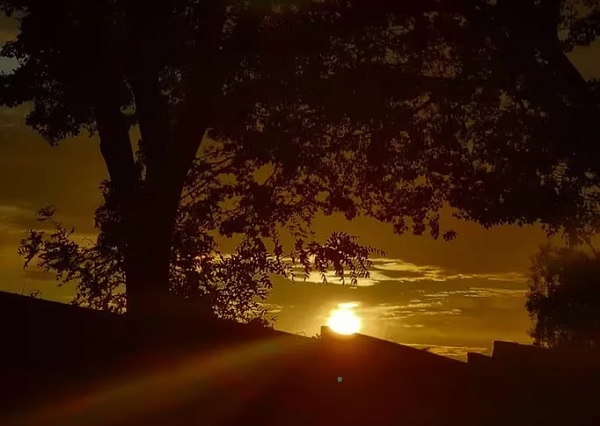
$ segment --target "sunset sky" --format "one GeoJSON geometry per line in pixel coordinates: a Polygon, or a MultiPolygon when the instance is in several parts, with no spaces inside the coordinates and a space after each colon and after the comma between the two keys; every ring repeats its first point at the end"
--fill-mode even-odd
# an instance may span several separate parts
{"type": "MultiPolygon", "coordinates": [[[[318,276],[306,283],[277,282],[268,302],[270,308],[278,317],[276,327],[285,331],[315,335],[337,303],[358,302],[356,310],[363,320],[363,333],[399,342],[419,345],[447,355],[460,356],[467,350],[488,351],[494,340],[530,341],[527,335],[529,321],[523,305],[526,285],[522,274],[526,271],[530,257],[546,238],[538,227],[502,227],[486,230],[473,223],[455,223],[459,238],[453,242],[433,241],[430,237],[395,236],[390,227],[371,220],[361,219],[348,224],[337,216],[319,220],[317,231],[323,235],[337,228],[361,237],[360,242],[385,250],[385,258],[375,259],[371,279],[361,281],[356,288],[334,284],[322,285],[318,276]]],[[[24,124],[24,109],[0,110],[0,290],[15,292],[40,290],[44,298],[68,302],[73,291],[72,287],[57,288],[54,278],[35,270],[24,270],[16,251],[25,230],[37,226],[33,214],[41,207],[51,204],[57,208],[60,220],[66,225],[75,227],[79,235],[94,236],[93,213],[100,201],[99,184],[106,174],[96,139],[83,136],[52,148],[38,135],[24,124]]],[[[570,56],[585,77],[600,77],[600,44],[580,50],[570,56]]],[[[0,45],[15,35],[15,27],[0,18],[0,45]]],[[[9,69],[12,64],[0,58],[0,71],[9,69]]]]}

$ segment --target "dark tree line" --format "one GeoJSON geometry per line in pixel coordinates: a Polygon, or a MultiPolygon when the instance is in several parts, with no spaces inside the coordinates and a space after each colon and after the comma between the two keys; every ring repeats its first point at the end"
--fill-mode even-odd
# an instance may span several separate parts
{"type": "MultiPolygon", "coordinates": [[[[449,204],[457,216],[486,225],[543,223],[549,233],[562,232],[574,243],[586,241],[597,227],[599,163],[593,154],[598,132],[598,84],[584,80],[564,54],[570,49],[596,40],[600,11],[593,1],[476,0],[407,2],[368,1],[183,0],[150,2],[95,0],[0,0],[1,9],[21,20],[19,37],[4,47],[3,54],[20,60],[16,72],[2,76],[0,102],[6,105],[33,104],[27,122],[53,143],[84,131],[97,135],[110,178],[102,187],[105,201],[95,214],[100,238],[86,247],[75,243],[59,223],[51,236],[33,230],[20,249],[28,262],[37,258],[43,268],[57,272],[64,281],[79,281],[79,301],[101,308],[126,306],[130,313],[153,313],[167,305],[171,294],[208,301],[225,315],[244,315],[269,287],[271,274],[291,275],[298,264],[304,271],[332,269],[351,280],[368,273],[368,256],[374,250],[360,245],[353,237],[338,233],[325,242],[316,242],[310,231],[315,214],[341,212],[349,219],[363,214],[393,225],[396,233],[410,232],[452,239],[455,232],[440,225],[439,210],[449,204]],[[232,256],[220,255],[215,236],[242,236],[243,243],[232,256]],[[284,233],[296,242],[288,248],[281,243],[284,233]],[[137,144],[130,138],[139,131],[137,144]]],[[[41,219],[54,220],[51,211],[43,211],[41,219]]]]}
{"type": "Polygon", "coordinates": [[[600,342],[600,258],[595,251],[552,246],[548,245],[543,247],[533,258],[529,276],[529,289],[526,306],[533,323],[530,333],[537,345],[548,347],[597,347],[600,342]]]}

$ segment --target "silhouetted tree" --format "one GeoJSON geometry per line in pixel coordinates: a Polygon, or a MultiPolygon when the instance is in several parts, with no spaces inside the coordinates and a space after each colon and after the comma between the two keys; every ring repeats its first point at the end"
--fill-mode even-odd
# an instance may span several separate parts
{"type": "MultiPolygon", "coordinates": [[[[239,74],[252,75],[252,69],[244,64],[263,25],[269,27],[268,19],[277,2],[259,2],[249,5],[240,1],[171,2],[155,3],[151,6],[128,2],[97,1],[85,3],[67,0],[51,5],[35,1],[7,1],[2,3],[6,11],[22,15],[20,37],[5,48],[5,54],[18,58],[22,63],[14,74],[4,77],[3,102],[12,105],[32,100],[35,106],[27,121],[52,143],[86,129],[99,135],[101,151],[111,177],[104,190],[106,201],[97,214],[97,222],[101,230],[99,245],[88,251],[68,240],[66,231],[60,227],[52,237],[58,245],[34,245],[41,234],[33,234],[27,257],[39,253],[42,265],[67,274],[66,278],[84,280],[81,288],[98,298],[99,292],[114,293],[118,282],[126,281],[126,299],[129,312],[154,311],[167,303],[169,291],[178,288],[171,270],[185,261],[188,273],[202,257],[214,258],[212,239],[206,234],[215,231],[228,235],[235,233],[246,235],[244,253],[255,255],[263,239],[275,238],[276,226],[287,225],[298,241],[296,246],[304,250],[306,235],[302,229],[288,226],[293,222],[311,220],[316,210],[313,205],[290,213],[296,200],[279,201],[283,207],[269,206],[267,196],[274,190],[253,179],[253,172],[268,162],[252,151],[228,152],[227,147],[204,145],[196,156],[208,128],[221,124],[224,117],[254,105],[255,98],[243,103],[228,98],[229,87],[242,78],[239,74]],[[138,151],[134,155],[128,133],[135,124],[141,133],[138,151]],[[193,197],[181,193],[187,176],[194,179],[193,197]],[[192,229],[191,233],[175,232],[178,225],[192,229]]],[[[352,269],[355,260],[324,247],[318,259],[329,256],[328,260],[352,269]]],[[[233,279],[242,280],[242,272],[229,267],[230,276],[212,269],[208,279],[220,278],[223,287],[233,279]]],[[[330,241],[351,242],[348,236],[335,234],[330,241]]],[[[247,258],[242,263],[257,263],[256,258],[247,258]]],[[[99,298],[97,302],[106,307],[106,300],[99,298]]],[[[209,266],[203,265],[203,274],[208,274],[209,266]]],[[[307,247],[317,248],[314,242],[307,242],[307,247]]],[[[279,192],[297,183],[291,181],[279,192]]],[[[227,287],[220,292],[235,291],[227,287]]]]}
{"type": "MultiPolygon", "coordinates": [[[[270,248],[263,238],[247,236],[233,254],[223,254],[218,251],[211,232],[216,226],[205,227],[197,221],[207,219],[204,215],[200,218],[192,216],[184,204],[178,215],[171,254],[170,273],[170,291],[181,299],[193,302],[193,307],[210,309],[217,317],[246,322],[269,319],[262,303],[272,285],[273,275],[293,280],[306,277],[311,271],[318,271],[325,280],[328,269],[334,269],[341,280],[355,284],[359,278],[368,276],[368,269],[371,265],[368,257],[377,250],[357,244],[356,238],[343,233],[334,233],[323,245],[313,241],[306,243],[299,238],[290,253],[284,253],[284,247],[276,238],[272,240],[270,248]]],[[[74,230],[66,228],[54,219],[54,209],[46,208],[39,211],[39,220],[51,223],[55,231],[49,233],[32,230],[22,242],[19,251],[26,261],[26,266],[33,261],[43,270],[55,273],[61,285],[73,282],[77,284],[73,304],[121,313],[126,309],[124,257],[112,240],[121,236],[117,233],[111,235],[111,225],[104,221],[98,241],[77,241],[73,236],[74,230]]]]}
{"type": "MultiPolygon", "coordinates": [[[[4,48],[4,54],[18,59],[21,67],[3,79],[2,103],[12,105],[34,101],[28,122],[53,143],[86,129],[97,134],[111,180],[104,189],[105,201],[97,215],[101,241],[121,256],[129,311],[149,311],[163,304],[172,289],[175,253],[188,253],[187,262],[213,250],[211,233],[244,235],[253,241],[278,241],[278,230],[287,229],[301,245],[310,239],[309,228],[317,212],[343,212],[349,220],[362,213],[394,225],[394,231],[454,238],[452,230],[440,230],[438,211],[448,203],[460,217],[489,225],[543,221],[550,233],[564,229],[571,239],[585,238],[597,225],[597,195],[589,190],[599,182],[591,141],[597,136],[598,99],[593,85],[583,79],[563,54],[574,45],[588,43],[596,37],[597,6],[587,1],[481,0],[402,2],[372,1],[160,1],[140,6],[137,2],[0,0],[3,10],[21,16],[21,35],[4,48]],[[133,151],[129,133],[134,125],[142,134],[138,150],[133,151]],[[195,249],[177,252],[182,244],[195,249]],[[561,41],[557,33],[570,29],[561,41]],[[586,8],[569,8],[581,2],[586,8]]],[[[321,250],[334,264],[343,254],[338,250],[321,250]]]]}
{"type": "Polygon", "coordinates": [[[558,248],[547,245],[534,256],[529,274],[529,290],[527,296],[526,307],[531,317],[533,324],[530,334],[534,339],[534,344],[548,347],[571,346],[597,346],[600,342],[600,259],[596,254],[570,248],[558,248]]]}

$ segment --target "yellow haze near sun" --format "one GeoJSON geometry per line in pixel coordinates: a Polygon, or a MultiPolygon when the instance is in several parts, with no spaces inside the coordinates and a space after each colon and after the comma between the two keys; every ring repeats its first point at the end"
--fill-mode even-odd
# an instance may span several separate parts
{"type": "Polygon", "coordinates": [[[339,334],[348,335],[354,334],[359,332],[362,326],[362,322],[352,309],[357,306],[357,304],[351,303],[338,304],[338,308],[331,311],[327,324],[331,330],[339,334]]]}

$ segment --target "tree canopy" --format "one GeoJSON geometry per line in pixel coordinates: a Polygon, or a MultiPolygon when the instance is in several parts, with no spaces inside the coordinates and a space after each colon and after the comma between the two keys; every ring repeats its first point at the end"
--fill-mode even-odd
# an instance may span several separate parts
{"type": "Polygon", "coordinates": [[[600,259],[597,254],[575,249],[544,246],[533,259],[529,275],[529,289],[526,306],[533,323],[530,333],[537,345],[548,347],[586,347],[597,346],[600,342],[600,259]]]}
{"type": "Polygon", "coordinates": [[[264,274],[281,271],[272,258],[305,254],[316,269],[333,267],[340,275],[365,273],[367,250],[342,233],[322,245],[312,240],[310,229],[316,214],[340,212],[350,219],[363,214],[391,224],[397,233],[410,232],[452,239],[456,235],[440,223],[439,211],[448,204],[457,216],[486,225],[543,223],[550,232],[564,231],[573,242],[584,240],[598,226],[598,163],[592,154],[599,129],[595,124],[599,110],[597,84],[585,81],[565,57],[567,49],[594,41],[598,30],[599,6],[589,1],[480,0],[403,2],[369,1],[182,0],[153,2],[0,0],[1,9],[20,18],[21,32],[2,52],[20,62],[14,73],[2,76],[0,102],[11,107],[29,101],[34,106],[26,121],[53,143],[86,130],[98,136],[110,179],[103,188],[105,201],[96,214],[100,237],[90,253],[70,244],[67,232],[60,227],[52,245],[43,245],[43,236],[33,232],[23,248],[28,260],[40,254],[43,266],[61,272],[73,271],[95,301],[94,285],[111,295],[117,282],[126,284],[127,309],[145,311],[186,282],[186,293],[217,281],[222,288],[232,287],[226,283],[263,280],[264,274]],[[256,268],[242,279],[233,268],[218,274],[204,260],[217,256],[214,234],[243,236],[239,262],[256,268]],[[97,277],[86,281],[84,264],[88,258],[118,260],[109,282],[97,277]],[[280,231],[290,232],[297,245],[281,252],[280,231]],[[131,142],[132,129],[142,135],[136,147],[131,142]]]}

